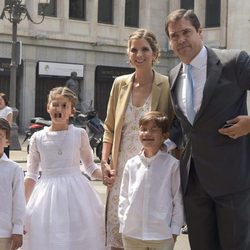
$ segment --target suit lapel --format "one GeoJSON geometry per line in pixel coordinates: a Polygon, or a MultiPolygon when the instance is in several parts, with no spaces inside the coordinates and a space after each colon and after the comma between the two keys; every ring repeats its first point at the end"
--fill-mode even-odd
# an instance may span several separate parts
{"type": "Polygon", "coordinates": [[[176,88],[178,80],[178,77],[180,73],[182,67],[182,63],[179,63],[176,67],[171,70],[170,75],[170,82],[171,86],[170,88],[171,92],[171,96],[172,102],[174,106],[175,111],[177,115],[177,116],[181,117],[182,120],[187,122],[188,124],[189,122],[187,118],[183,113],[178,104],[178,102],[176,92],[176,88]]]}
{"type": "Polygon", "coordinates": [[[199,110],[196,115],[195,120],[199,119],[199,118],[208,106],[208,104],[211,98],[217,84],[221,76],[222,68],[222,66],[218,57],[212,49],[208,49],[207,47],[208,56],[207,61],[207,77],[204,88],[203,92],[203,96],[201,105],[199,110]]]}
{"type": "Polygon", "coordinates": [[[159,103],[160,97],[162,86],[162,84],[160,76],[155,70],[154,73],[154,79],[152,87],[151,109],[152,110],[157,110],[158,105],[159,103]]]}
{"type": "Polygon", "coordinates": [[[170,74],[170,78],[171,90],[175,90],[174,89],[176,86],[177,78],[180,72],[182,65],[180,62],[176,67],[171,70],[170,74]]]}
{"type": "Polygon", "coordinates": [[[134,73],[128,76],[128,78],[124,79],[122,83],[121,82],[121,87],[119,93],[118,100],[119,98],[119,107],[117,107],[116,119],[118,120],[122,120],[123,115],[124,116],[128,103],[132,87],[134,77],[134,73]]]}
{"type": "Polygon", "coordinates": [[[176,94],[176,90],[175,90],[177,83],[178,76],[180,73],[180,72],[182,65],[180,62],[176,67],[171,70],[170,75],[170,81],[171,87],[170,85],[171,96],[173,103],[175,107],[175,109],[180,110],[179,108],[176,94]]]}

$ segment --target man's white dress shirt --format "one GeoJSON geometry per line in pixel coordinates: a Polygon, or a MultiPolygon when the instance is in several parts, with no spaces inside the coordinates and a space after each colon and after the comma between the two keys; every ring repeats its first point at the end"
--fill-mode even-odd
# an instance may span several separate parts
{"type": "MultiPolygon", "coordinates": [[[[203,92],[206,80],[207,68],[207,51],[205,47],[203,46],[201,50],[197,56],[192,60],[190,64],[192,65],[192,78],[194,85],[194,95],[194,109],[196,113],[197,113],[200,108],[203,96],[203,92]]],[[[182,66],[182,70],[177,80],[178,82],[176,88],[176,93],[179,106],[185,116],[187,116],[186,97],[186,83],[185,79],[187,76],[184,69],[186,66],[184,63],[182,66]]],[[[164,143],[167,147],[169,151],[175,148],[176,148],[176,144],[169,139],[167,139],[164,143]]]]}
{"type": "Polygon", "coordinates": [[[120,193],[118,213],[120,224],[120,232],[126,236],[144,240],[162,240],[172,238],[173,234],[179,234],[184,222],[184,217],[182,197],[180,183],[179,161],[168,153],[160,150],[156,155],[150,158],[146,158],[143,153],[132,158],[127,162],[124,170],[120,193]]]}
{"type": "MultiPolygon", "coordinates": [[[[192,66],[192,78],[194,85],[194,109],[197,113],[201,105],[203,94],[204,86],[206,81],[207,67],[207,51],[204,45],[199,53],[190,63],[192,66]]],[[[178,83],[176,89],[176,91],[178,103],[180,107],[184,114],[185,115],[187,116],[186,105],[186,87],[185,83],[184,78],[186,78],[186,73],[185,75],[184,70],[182,70],[182,72],[178,79],[178,83]]],[[[182,68],[186,67],[185,63],[182,68]]]]}
{"type": "Polygon", "coordinates": [[[22,169],[19,165],[11,160],[4,154],[0,159],[0,238],[9,238],[13,234],[23,234],[23,229],[26,206],[25,204],[24,185],[24,177],[22,169]]]}

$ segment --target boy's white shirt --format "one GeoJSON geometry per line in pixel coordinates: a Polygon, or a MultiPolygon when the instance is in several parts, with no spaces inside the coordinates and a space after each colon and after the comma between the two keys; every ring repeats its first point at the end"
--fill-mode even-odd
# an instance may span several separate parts
{"type": "Polygon", "coordinates": [[[24,175],[21,167],[16,163],[11,160],[4,154],[0,159],[0,238],[7,238],[14,234],[23,234],[23,228],[26,208],[24,190],[24,175]]]}
{"type": "Polygon", "coordinates": [[[167,152],[169,152],[177,147],[177,145],[172,141],[168,138],[168,139],[164,141],[164,143],[167,147],[167,152]]]}
{"type": "Polygon", "coordinates": [[[173,234],[179,235],[184,222],[184,212],[180,182],[179,161],[175,158],[166,152],[160,151],[154,156],[150,158],[144,157],[144,152],[132,158],[127,162],[124,170],[120,193],[118,215],[120,223],[120,233],[130,237],[145,240],[160,240],[172,238],[173,234]]]}

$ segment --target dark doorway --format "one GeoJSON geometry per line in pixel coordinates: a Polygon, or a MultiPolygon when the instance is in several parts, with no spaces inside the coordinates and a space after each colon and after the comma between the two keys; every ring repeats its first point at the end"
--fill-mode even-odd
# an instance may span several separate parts
{"type": "Polygon", "coordinates": [[[46,119],[50,119],[49,115],[47,112],[47,98],[50,90],[55,87],[61,86],[65,86],[65,84],[68,79],[68,77],[38,77],[36,83],[36,89],[35,108],[35,116],[38,117],[42,117],[46,119]]]}
{"type": "MultiPolygon", "coordinates": [[[[11,59],[7,58],[0,58],[0,92],[1,92],[5,93],[8,99],[10,98],[10,92],[14,90],[10,89],[10,69],[11,59]]],[[[15,108],[19,109],[20,107],[20,88],[21,90],[20,81],[21,77],[23,73],[23,62],[20,66],[19,64],[16,73],[16,106],[15,108]]],[[[12,108],[12,103],[9,102],[9,106],[11,106],[12,108]]],[[[18,123],[18,116],[16,122],[18,123]]]]}
{"type": "Polygon", "coordinates": [[[95,109],[98,113],[99,118],[104,121],[106,117],[106,111],[110,93],[113,83],[114,79],[118,76],[119,76],[132,73],[135,70],[132,68],[114,67],[106,66],[98,66],[96,67],[95,76],[95,109]]]}

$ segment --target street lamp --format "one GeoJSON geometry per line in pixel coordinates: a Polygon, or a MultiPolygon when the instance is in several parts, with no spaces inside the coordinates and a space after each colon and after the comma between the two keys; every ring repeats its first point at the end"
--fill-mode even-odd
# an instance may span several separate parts
{"type": "MultiPolygon", "coordinates": [[[[18,46],[17,37],[17,26],[20,22],[26,18],[30,21],[35,24],[39,24],[43,22],[45,17],[44,12],[45,7],[50,3],[50,0],[39,0],[39,4],[41,4],[43,8],[42,7],[43,10],[41,14],[41,20],[37,22],[32,19],[28,11],[24,2],[24,0],[9,0],[5,5],[1,14],[0,19],[7,19],[8,21],[12,23],[12,48],[11,53],[10,76],[10,89],[9,94],[10,92],[9,100],[15,114],[14,115],[14,126],[18,126],[15,123],[15,116],[16,118],[18,112],[16,108],[16,76],[17,68],[19,63],[18,62],[19,55],[17,55],[17,44],[18,46]]],[[[20,149],[20,145],[16,147],[19,147],[16,149],[20,149]]],[[[15,138],[14,139],[16,142],[15,138]]]]}

